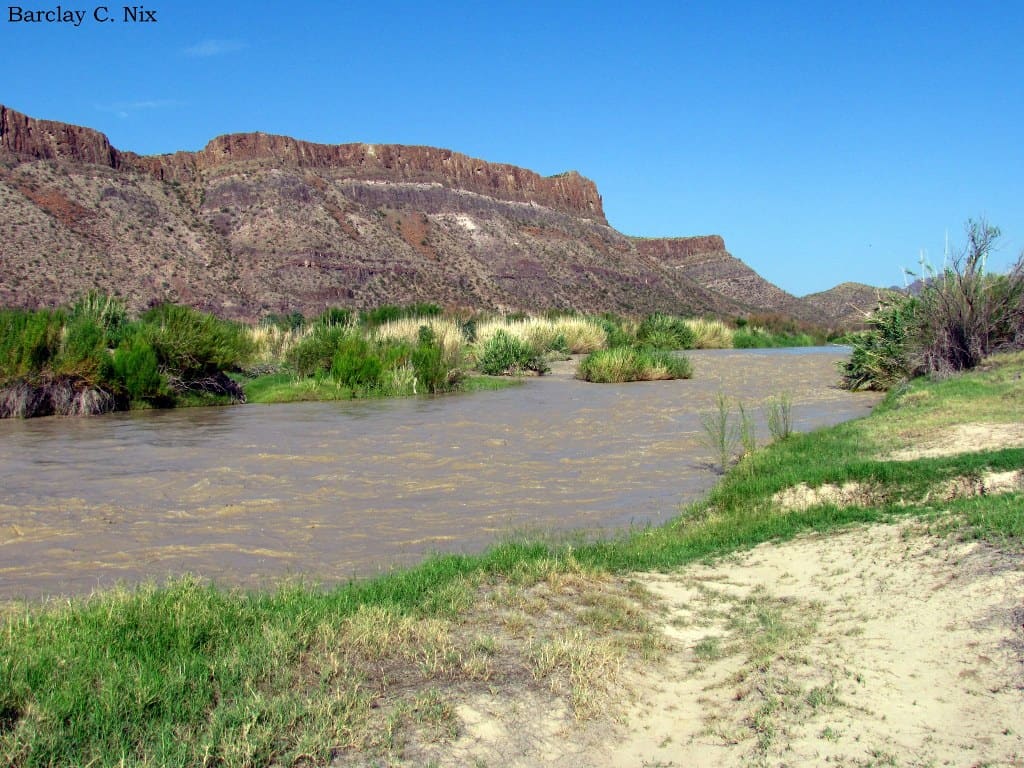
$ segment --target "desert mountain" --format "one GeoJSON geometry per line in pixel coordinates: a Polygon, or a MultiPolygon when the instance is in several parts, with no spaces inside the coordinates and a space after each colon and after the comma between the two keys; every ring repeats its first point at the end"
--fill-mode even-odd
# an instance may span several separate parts
{"type": "Polygon", "coordinates": [[[826,307],[799,300],[771,284],[729,253],[719,236],[660,239],[629,238],[608,225],[595,183],[572,171],[552,177],[431,147],[363,144],[320,145],[261,133],[220,136],[200,151],[145,157],[113,148],[105,135],[88,128],[32,118],[0,105],[0,305],[31,307],[63,303],[92,288],[121,294],[137,309],[166,299],[249,320],[273,313],[300,311],[309,316],[331,305],[361,307],[428,300],[450,306],[532,311],[557,308],[637,314],[655,311],[733,315],[755,312],[783,312],[820,323],[826,307]]]}

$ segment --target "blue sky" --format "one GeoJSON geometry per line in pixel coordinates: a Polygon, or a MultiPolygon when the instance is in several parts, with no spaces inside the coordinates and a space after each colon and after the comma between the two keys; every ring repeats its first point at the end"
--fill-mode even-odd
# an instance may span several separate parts
{"type": "MultiPolygon", "coordinates": [[[[24,10],[85,10],[84,24],[11,22],[6,3],[0,25],[1,103],[34,116],[86,125],[105,132],[116,147],[145,154],[197,149],[221,133],[261,130],[324,143],[371,142],[441,146],[488,160],[519,165],[547,175],[574,168],[598,183],[610,224],[626,234],[648,237],[721,233],[730,251],[786,290],[802,296],[850,279],[882,286],[902,283],[902,269],[915,267],[922,251],[940,265],[946,236],[959,245],[967,218],[984,216],[1004,232],[993,265],[1005,269],[1024,248],[1024,3],[829,3],[383,2],[259,2],[151,0],[141,7],[155,13],[156,23],[91,22],[97,2],[21,2],[24,10]]],[[[123,6],[110,4],[110,15],[121,19],[123,6]]]]}

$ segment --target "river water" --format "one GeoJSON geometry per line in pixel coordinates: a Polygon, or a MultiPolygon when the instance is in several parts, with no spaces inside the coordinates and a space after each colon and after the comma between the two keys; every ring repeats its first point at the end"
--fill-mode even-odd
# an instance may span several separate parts
{"type": "Polygon", "coordinates": [[[571,364],[558,365],[552,374],[506,390],[423,398],[130,412],[89,418],[52,418],[0,421],[0,599],[87,593],[96,588],[193,572],[227,585],[267,586],[288,575],[330,584],[411,564],[431,551],[473,552],[503,538],[522,534],[595,533],[666,521],[716,482],[710,451],[701,445],[701,415],[713,409],[718,392],[740,399],[756,413],[761,441],[768,437],[760,405],[781,391],[792,395],[796,429],[803,431],[866,414],[879,398],[836,389],[836,363],[846,355],[840,347],[785,350],[692,351],[693,380],[600,385],[573,380],[571,364]]]}

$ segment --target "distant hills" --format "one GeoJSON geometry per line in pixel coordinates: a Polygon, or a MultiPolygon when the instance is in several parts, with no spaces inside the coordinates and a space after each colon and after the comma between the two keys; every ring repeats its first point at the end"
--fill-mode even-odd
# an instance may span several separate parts
{"type": "Polygon", "coordinates": [[[800,300],[765,280],[726,250],[722,237],[631,238],[608,226],[596,184],[573,171],[552,177],[431,147],[364,144],[321,145],[260,133],[221,135],[200,151],[145,157],[113,148],[106,136],[92,129],[30,117],[0,105],[0,305],[34,307],[63,303],[90,289],[119,293],[136,309],[170,300],[244,320],[295,311],[312,316],[328,306],[370,307],[386,303],[435,302],[454,308],[537,311],[554,309],[641,314],[655,311],[732,316],[774,312],[821,325],[846,325],[875,304],[875,289],[849,283],[800,300]]]}

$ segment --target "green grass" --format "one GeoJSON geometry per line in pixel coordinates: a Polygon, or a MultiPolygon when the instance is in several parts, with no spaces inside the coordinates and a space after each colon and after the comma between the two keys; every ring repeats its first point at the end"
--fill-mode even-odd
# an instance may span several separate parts
{"type": "Polygon", "coordinates": [[[576,374],[577,378],[596,383],[619,383],[623,382],[680,379],[691,378],[692,369],[689,361],[686,357],[675,355],[668,351],[635,347],[617,347],[593,352],[581,361],[576,374]]]}
{"type": "MultiPolygon", "coordinates": [[[[347,400],[356,397],[372,397],[375,393],[371,390],[355,391],[351,388],[338,384],[327,378],[318,379],[313,377],[298,378],[286,371],[258,376],[254,378],[234,377],[243,385],[247,402],[264,404],[312,401],[324,401],[347,400]]],[[[520,381],[506,377],[470,376],[460,382],[458,392],[494,391],[517,385],[520,381]]]]}
{"type": "MultiPolygon", "coordinates": [[[[673,522],[574,547],[525,541],[504,543],[479,556],[437,555],[415,568],[329,590],[298,584],[270,592],[244,592],[203,585],[191,579],[42,605],[7,606],[0,617],[0,764],[15,766],[158,766],[326,764],[340,749],[385,750],[399,736],[382,724],[377,692],[385,679],[408,680],[419,694],[471,667],[469,653],[443,624],[479,609],[485,598],[547,578],[671,568],[799,534],[915,515],[929,522],[934,533],[986,539],[1014,549],[1024,546],[1024,493],[943,501],[928,492],[953,478],[1024,467],[1024,448],[1012,448],[906,461],[886,460],[886,454],[901,441],[913,440],[962,421],[1015,422],[1024,399],[1024,354],[997,360],[986,370],[939,382],[920,381],[891,396],[868,418],[789,438],[744,458],[704,500],[687,507],[673,522]],[[872,486],[880,500],[871,507],[820,505],[787,513],[771,501],[774,493],[802,482],[810,486],[852,481],[872,486]]],[[[618,603],[594,600],[579,614],[588,631],[631,618],[618,603]]],[[[565,675],[601,646],[566,645],[565,675]]],[[[534,644],[542,660],[564,646],[548,640],[534,644]]],[[[439,726],[447,729],[444,702],[431,698],[439,726]]],[[[717,653],[710,640],[702,652],[709,660],[717,653]]],[[[477,648],[475,664],[483,670],[486,661],[477,648]]],[[[390,723],[406,722],[399,708],[390,723]]],[[[501,611],[490,608],[496,626],[501,611]]]]}

